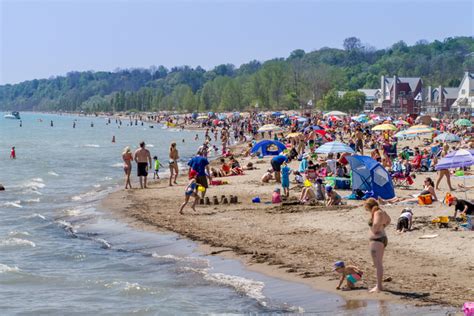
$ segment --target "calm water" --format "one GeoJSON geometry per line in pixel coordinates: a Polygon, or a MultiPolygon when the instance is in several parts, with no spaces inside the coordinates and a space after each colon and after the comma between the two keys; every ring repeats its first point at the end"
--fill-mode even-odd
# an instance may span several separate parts
{"type": "Polygon", "coordinates": [[[119,129],[114,120],[109,126],[104,118],[93,118],[24,113],[22,117],[23,127],[19,128],[19,121],[0,118],[0,181],[8,190],[0,193],[0,314],[45,315],[84,314],[124,315],[129,314],[143,315],[231,313],[269,313],[313,312],[330,315],[401,314],[443,314],[449,310],[441,308],[417,308],[379,302],[347,302],[338,296],[315,291],[303,285],[278,280],[246,270],[236,261],[204,255],[196,251],[196,245],[174,234],[154,233],[139,231],[113,219],[105,211],[98,209],[100,199],[117,188],[122,178],[120,153],[127,144],[133,147],[142,139],[147,143],[151,152],[165,162],[169,143],[176,140],[182,158],[190,157],[199,144],[194,139],[196,132],[163,129],[159,126],[128,126],[125,120],[119,129]],[[17,160],[9,160],[10,146],[16,146],[17,160]],[[112,136],[116,136],[116,144],[111,143],[112,136]],[[50,127],[50,120],[54,120],[54,127],[50,127]],[[71,127],[76,118],[76,129],[71,127]]]}

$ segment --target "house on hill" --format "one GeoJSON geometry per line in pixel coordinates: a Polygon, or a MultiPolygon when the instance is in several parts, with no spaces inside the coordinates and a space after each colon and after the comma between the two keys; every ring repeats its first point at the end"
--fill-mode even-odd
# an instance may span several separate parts
{"type": "Polygon", "coordinates": [[[460,113],[458,114],[465,113],[474,113],[474,73],[465,72],[464,76],[462,80],[458,89],[458,92],[456,100],[453,103],[451,107],[453,112],[460,113]]]}
{"type": "Polygon", "coordinates": [[[396,76],[390,77],[381,76],[381,84],[379,97],[377,104],[382,107],[383,112],[387,113],[408,114],[419,114],[421,110],[421,106],[423,101],[423,83],[421,78],[417,77],[400,77],[396,76]]]}
{"type": "Polygon", "coordinates": [[[434,114],[443,112],[447,112],[451,111],[452,104],[455,102],[458,96],[459,88],[455,87],[446,87],[440,86],[434,89],[429,85],[426,92],[424,107],[423,105],[422,111],[426,113],[434,114]]]}

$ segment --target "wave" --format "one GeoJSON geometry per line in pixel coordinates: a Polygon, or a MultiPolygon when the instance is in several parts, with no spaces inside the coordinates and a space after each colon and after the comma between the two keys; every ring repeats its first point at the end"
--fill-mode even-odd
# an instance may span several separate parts
{"type": "Polygon", "coordinates": [[[57,172],[51,171],[47,173],[49,174],[49,175],[58,177],[60,175],[56,173],[57,172]]]}
{"type": "Polygon", "coordinates": [[[83,146],[83,147],[94,148],[100,148],[100,145],[96,144],[86,144],[84,145],[83,146]]]}
{"type": "Polygon", "coordinates": [[[15,237],[24,236],[30,236],[30,234],[29,233],[25,231],[26,232],[16,231],[12,231],[7,235],[12,236],[17,236],[15,237]]]}
{"type": "Polygon", "coordinates": [[[28,181],[19,186],[20,188],[24,188],[29,189],[33,191],[37,191],[37,190],[45,187],[47,185],[45,184],[44,184],[42,179],[40,178],[35,178],[28,181]]]}
{"type": "Polygon", "coordinates": [[[12,267],[7,265],[3,264],[0,263],[0,273],[11,272],[18,272],[19,270],[19,268],[15,266],[12,267]]]}
{"type": "Polygon", "coordinates": [[[25,239],[17,238],[7,238],[9,239],[0,240],[0,247],[3,246],[9,247],[10,246],[27,246],[36,247],[36,244],[33,242],[25,239]]]}
{"type": "Polygon", "coordinates": [[[79,201],[85,199],[92,200],[98,196],[99,192],[94,190],[95,191],[91,191],[87,192],[77,195],[71,197],[71,200],[74,201],[79,201]]]}
{"type": "Polygon", "coordinates": [[[27,219],[34,218],[39,218],[43,220],[46,220],[46,217],[41,214],[37,213],[36,213],[29,215],[25,217],[22,217],[27,219]]]}
{"type": "Polygon", "coordinates": [[[237,276],[229,275],[221,273],[210,273],[208,269],[198,269],[186,267],[184,270],[193,272],[202,275],[203,279],[216,284],[233,288],[237,292],[245,295],[256,300],[260,304],[265,307],[267,307],[266,297],[263,293],[263,289],[265,285],[263,282],[252,280],[237,276]]]}
{"type": "Polygon", "coordinates": [[[27,199],[23,201],[26,203],[36,203],[40,202],[40,198],[35,198],[33,199],[27,199]]]}
{"type": "Polygon", "coordinates": [[[110,243],[104,239],[100,238],[96,238],[98,239],[93,239],[96,241],[101,244],[101,248],[106,249],[110,249],[112,247],[110,243]]]}
{"type": "Polygon", "coordinates": [[[150,148],[156,147],[152,144],[146,144],[147,147],[152,147],[150,148]]]}
{"type": "Polygon", "coordinates": [[[5,202],[3,205],[7,207],[10,206],[18,208],[22,208],[23,206],[18,203],[21,203],[21,201],[15,201],[13,202],[5,202]]]}
{"type": "Polygon", "coordinates": [[[191,263],[195,265],[199,265],[203,267],[208,268],[210,267],[210,263],[209,260],[200,258],[192,257],[180,257],[173,255],[169,254],[165,255],[161,255],[156,253],[152,253],[152,257],[158,259],[163,262],[186,262],[191,263]]]}

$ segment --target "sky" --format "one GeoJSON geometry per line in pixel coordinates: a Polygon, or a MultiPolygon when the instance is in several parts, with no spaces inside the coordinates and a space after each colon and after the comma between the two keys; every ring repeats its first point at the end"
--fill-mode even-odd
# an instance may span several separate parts
{"type": "Polygon", "coordinates": [[[15,83],[27,80],[63,75],[70,71],[113,71],[119,68],[147,68],[153,65],[163,65],[167,67],[187,65],[211,69],[218,64],[231,63],[237,66],[254,59],[262,61],[278,57],[287,57],[294,49],[303,49],[308,52],[323,47],[342,48],[343,39],[352,36],[360,38],[362,42],[378,48],[385,48],[400,40],[413,45],[418,39],[441,40],[447,37],[474,35],[474,1],[440,0],[435,1],[421,0],[318,0],[311,1],[289,0],[177,0],[173,1],[127,0],[0,0],[0,84],[15,83]]]}

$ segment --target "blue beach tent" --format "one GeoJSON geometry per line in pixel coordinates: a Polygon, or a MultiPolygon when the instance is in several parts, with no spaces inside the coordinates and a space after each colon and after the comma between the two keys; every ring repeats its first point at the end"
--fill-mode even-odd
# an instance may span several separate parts
{"type": "Polygon", "coordinates": [[[355,190],[359,189],[363,191],[369,191],[373,192],[373,197],[376,198],[380,197],[384,199],[390,199],[395,197],[395,193],[391,177],[387,170],[379,163],[373,159],[367,156],[353,155],[355,156],[346,156],[346,158],[349,162],[352,170],[352,189],[355,190]]]}
{"type": "Polygon", "coordinates": [[[255,153],[260,152],[262,156],[275,156],[279,154],[286,149],[286,146],[282,143],[278,141],[270,140],[262,140],[253,146],[251,150],[251,154],[255,153]],[[277,148],[277,150],[270,150],[268,149],[273,146],[277,148]]]}

